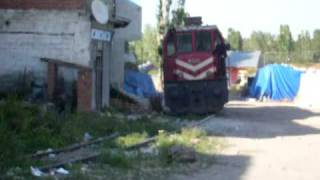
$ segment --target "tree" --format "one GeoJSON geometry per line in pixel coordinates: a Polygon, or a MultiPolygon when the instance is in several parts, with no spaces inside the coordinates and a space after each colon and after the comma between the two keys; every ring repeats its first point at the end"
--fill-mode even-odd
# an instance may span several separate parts
{"type": "Polygon", "coordinates": [[[147,61],[151,61],[155,65],[160,66],[160,59],[158,53],[158,48],[159,48],[164,35],[169,28],[171,24],[178,25],[182,25],[184,18],[187,14],[184,9],[185,0],[178,0],[178,4],[177,9],[171,12],[172,0],[159,0],[159,6],[157,15],[158,25],[157,29],[148,25],[145,27],[142,39],[131,44],[131,47],[137,56],[138,62],[140,64],[147,61]],[[170,11],[172,14],[172,18],[170,21],[170,11]]]}
{"type": "Polygon", "coordinates": [[[318,29],[314,31],[313,36],[312,42],[313,50],[316,51],[320,51],[320,29],[318,29]]]}
{"type": "Polygon", "coordinates": [[[168,29],[170,24],[169,18],[172,2],[172,0],[159,0],[159,7],[157,16],[158,22],[158,29],[160,36],[163,36],[168,29]]]}
{"type": "MultiPolygon", "coordinates": [[[[316,62],[320,62],[320,29],[315,30],[313,33],[313,38],[308,31],[302,31],[298,36],[296,42],[292,37],[289,25],[280,25],[280,32],[278,36],[275,36],[269,33],[258,31],[254,31],[249,38],[243,39],[243,49],[251,51],[256,50],[262,51],[264,62],[271,63],[281,63],[286,62],[289,60],[292,62],[305,63],[316,62]]],[[[229,34],[228,38],[231,43],[232,39],[236,39],[233,34],[235,33],[233,29],[229,30],[229,34]]]]}
{"type": "Polygon", "coordinates": [[[178,8],[184,8],[186,0],[178,0],[178,8]]]}
{"type": "Polygon", "coordinates": [[[157,18],[158,20],[158,25],[160,37],[161,40],[163,36],[167,31],[170,28],[181,26],[184,26],[184,19],[190,15],[185,11],[185,6],[186,0],[175,0],[176,5],[176,9],[171,10],[172,8],[173,1],[171,0],[159,0],[159,6],[157,18]]]}
{"type": "Polygon", "coordinates": [[[172,11],[172,21],[171,19],[170,27],[175,27],[184,26],[184,19],[189,16],[189,14],[185,12],[184,8],[180,9],[179,9],[172,11]]]}
{"type": "Polygon", "coordinates": [[[307,31],[302,31],[298,36],[298,38],[296,42],[294,44],[294,51],[292,57],[294,61],[299,62],[305,62],[309,61],[313,59],[312,44],[312,40],[309,32],[307,31]]]}
{"type": "Polygon", "coordinates": [[[277,41],[275,37],[270,33],[259,31],[255,31],[251,34],[250,38],[246,39],[243,40],[243,49],[249,51],[261,51],[264,61],[264,63],[271,63],[280,62],[284,59],[279,55],[277,41]]]}
{"type": "Polygon", "coordinates": [[[157,39],[158,34],[157,29],[149,25],[146,25],[144,30],[143,37],[141,40],[137,41],[132,44],[132,48],[135,53],[137,57],[138,61],[139,64],[143,63],[147,61],[151,61],[154,65],[158,65],[159,66],[158,56],[158,52],[159,42],[157,39]]]}
{"type": "Polygon", "coordinates": [[[249,39],[245,39],[243,45],[245,50],[258,50],[264,52],[272,52],[277,51],[277,45],[274,37],[272,34],[259,31],[254,31],[251,35],[249,39]]]}
{"type": "Polygon", "coordinates": [[[314,55],[313,60],[317,62],[320,62],[320,30],[318,29],[316,30],[315,30],[313,34],[312,45],[312,49],[314,53],[314,55]]]}
{"type": "Polygon", "coordinates": [[[172,13],[172,18],[170,23],[170,27],[184,26],[184,19],[190,15],[185,11],[185,0],[178,0],[177,3],[177,9],[173,10],[172,13]]]}
{"type": "Polygon", "coordinates": [[[232,51],[233,50],[237,50],[241,51],[243,46],[243,40],[240,32],[238,31],[233,30],[235,29],[229,28],[228,31],[228,42],[230,43],[232,51]]]}
{"type": "Polygon", "coordinates": [[[298,36],[298,38],[296,42],[295,43],[295,51],[300,53],[306,51],[311,51],[312,49],[312,42],[310,34],[308,31],[302,31],[298,36]]]}
{"type": "Polygon", "coordinates": [[[287,53],[288,57],[293,48],[293,42],[292,35],[290,30],[289,25],[281,25],[280,28],[280,33],[278,37],[278,42],[279,50],[282,52],[287,53]]]}

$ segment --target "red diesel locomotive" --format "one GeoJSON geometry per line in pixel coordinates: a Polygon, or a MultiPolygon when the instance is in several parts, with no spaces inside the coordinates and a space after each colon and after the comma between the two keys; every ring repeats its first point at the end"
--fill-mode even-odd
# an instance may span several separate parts
{"type": "Polygon", "coordinates": [[[164,81],[164,95],[166,107],[170,109],[171,112],[178,114],[192,113],[197,114],[203,114],[212,112],[216,112],[222,109],[224,105],[228,100],[228,92],[225,62],[227,54],[226,51],[231,47],[223,41],[224,40],[220,32],[216,26],[196,26],[192,25],[181,28],[172,29],[168,31],[164,39],[162,48],[164,81]]]}

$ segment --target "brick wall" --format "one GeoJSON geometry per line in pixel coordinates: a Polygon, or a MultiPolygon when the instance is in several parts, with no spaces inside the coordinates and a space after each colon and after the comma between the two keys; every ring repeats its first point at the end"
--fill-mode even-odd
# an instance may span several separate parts
{"type": "Polygon", "coordinates": [[[45,9],[49,10],[52,9],[60,10],[77,9],[84,9],[85,7],[85,0],[0,0],[0,9],[45,9]]]}
{"type": "Polygon", "coordinates": [[[88,112],[92,111],[92,105],[91,107],[92,97],[92,84],[93,86],[92,79],[92,72],[91,70],[83,69],[78,71],[78,78],[77,97],[78,95],[77,105],[78,111],[83,112],[88,112]]]}

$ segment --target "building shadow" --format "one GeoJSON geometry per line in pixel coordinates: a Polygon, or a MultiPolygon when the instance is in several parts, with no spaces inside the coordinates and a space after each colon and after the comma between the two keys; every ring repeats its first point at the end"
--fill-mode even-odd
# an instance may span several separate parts
{"type": "Polygon", "coordinates": [[[244,104],[232,104],[227,106],[224,110],[209,122],[208,123],[205,128],[208,132],[210,134],[221,136],[237,137],[252,138],[271,138],[281,136],[296,136],[318,134],[320,133],[320,126],[318,128],[308,124],[309,123],[299,123],[296,121],[302,122],[309,118],[316,118],[312,120],[315,121],[318,117],[320,122],[320,113],[316,113],[311,111],[295,107],[287,106],[251,106],[244,104]]]}

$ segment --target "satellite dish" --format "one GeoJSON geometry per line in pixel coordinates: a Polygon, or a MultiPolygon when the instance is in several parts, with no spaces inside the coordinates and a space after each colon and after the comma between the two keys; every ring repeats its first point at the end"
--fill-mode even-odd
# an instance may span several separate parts
{"type": "Polygon", "coordinates": [[[109,10],[107,5],[100,0],[94,0],[91,5],[91,7],[92,13],[97,22],[99,22],[101,24],[106,24],[109,20],[109,10]]]}

